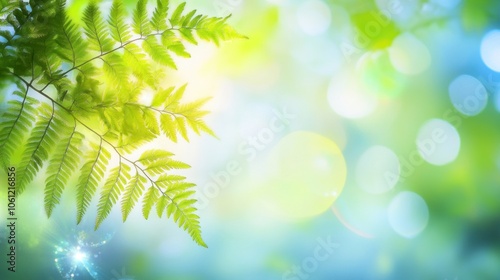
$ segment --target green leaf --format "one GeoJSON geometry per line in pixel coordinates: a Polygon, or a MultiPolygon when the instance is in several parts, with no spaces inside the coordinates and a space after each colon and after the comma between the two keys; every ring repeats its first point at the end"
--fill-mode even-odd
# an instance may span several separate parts
{"type": "Polygon", "coordinates": [[[48,216],[50,216],[55,206],[59,203],[61,195],[67,184],[71,176],[76,173],[80,160],[81,150],[79,149],[84,137],[81,133],[77,132],[76,125],[66,141],[60,141],[56,146],[55,151],[47,169],[47,174],[49,174],[46,180],[45,191],[45,209],[48,216]]]}
{"type": "Polygon", "coordinates": [[[141,196],[144,191],[147,180],[143,177],[137,172],[132,180],[128,183],[126,187],[121,201],[122,215],[123,221],[125,222],[127,218],[141,196]]]}
{"type": "Polygon", "coordinates": [[[165,48],[161,45],[158,42],[156,38],[152,37],[148,37],[148,38],[144,40],[143,47],[145,51],[149,54],[153,61],[154,61],[162,65],[169,67],[173,69],[177,69],[176,65],[172,58],[165,48]]]}
{"type": "Polygon", "coordinates": [[[153,16],[151,20],[151,24],[154,29],[158,32],[162,30],[166,30],[168,28],[166,23],[167,17],[168,12],[169,2],[168,0],[157,0],[157,5],[153,14],[153,16]]]}
{"type": "Polygon", "coordinates": [[[110,26],[111,36],[114,40],[123,45],[124,42],[128,41],[131,37],[128,26],[125,22],[126,20],[126,16],[125,11],[123,7],[122,1],[118,0],[114,0],[112,5],[108,22],[110,26]]]}
{"type": "Polygon", "coordinates": [[[89,153],[88,158],[81,170],[81,174],[78,181],[77,190],[77,223],[80,223],[86,210],[90,204],[92,198],[105,174],[108,163],[111,155],[102,145],[102,140],[99,145],[92,143],[91,146],[92,151],[89,153]]]}
{"type": "Polygon", "coordinates": [[[137,3],[136,8],[134,11],[132,28],[135,33],[141,36],[145,36],[151,32],[151,27],[148,18],[146,4],[147,6],[147,1],[145,0],[139,0],[137,3]]]}
{"type": "Polygon", "coordinates": [[[150,211],[157,201],[158,199],[158,190],[154,187],[150,187],[146,193],[145,194],[143,200],[143,205],[142,212],[145,219],[148,219],[150,211]]]}
{"type": "Polygon", "coordinates": [[[129,176],[130,168],[129,166],[120,162],[117,167],[113,168],[110,172],[110,174],[102,190],[98,204],[97,219],[96,217],[95,229],[97,229],[103,221],[109,214],[112,208],[116,203],[120,195],[124,190],[125,186],[128,182],[130,178],[129,176]]]}
{"type": "Polygon", "coordinates": [[[110,51],[113,47],[113,43],[109,37],[109,32],[106,27],[104,20],[102,17],[101,13],[95,3],[90,3],[87,7],[84,12],[83,17],[83,21],[85,24],[85,33],[88,38],[90,42],[90,46],[95,50],[99,51],[101,54],[105,52],[110,51]]]}
{"type": "Polygon", "coordinates": [[[186,5],[186,2],[184,2],[177,6],[177,7],[173,13],[172,14],[170,20],[170,22],[172,26],[176,26],[179,25],[181,18],[182,12],[183,12],[186,5]]]}

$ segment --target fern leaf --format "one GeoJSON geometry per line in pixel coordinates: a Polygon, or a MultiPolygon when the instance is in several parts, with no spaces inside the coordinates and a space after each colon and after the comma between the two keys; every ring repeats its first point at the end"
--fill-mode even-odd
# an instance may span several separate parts
{"type": "Polygon", "coordinates": [[[126,185],[130,178],[129,176],[130,168],[128,165],[124,164],[120,161],[117,167],[111,170],[110,174],[102,190],[99,201],[98,206],[97,216],[95,225],[95,229],[97,229],[103,221],[109,214],[112,208],[116,203],[120,195],[123,191],[126,185]]]}
{"type": "Polygon", "coordinates": [[[187,14],[182,18],[182,22],[181,26],[186,27],[188,26],[195,15],[196,14],[196,10],[193,10],[187,14]]]}
{"type": "Polygon", "coordinates": [[[177,67],[175,63],[170,55],[164,47],[160,44],[158,42],[157,38],[153,37],[147,37],[149,38],[145,39],[142,45],[144,49],[150,56],[153,60],[154,61],[162,65],[169,67],[173,69],[177,69],[177,67]]]}
{"type": "Polygon", "coordinates": [[[179,117],[174,120],[176,120],[177,128],[182,137],[188,142],[189,142],[187,129],[186,124],[186,119],[181,117],[179,117]]]}
{"type": "Polygon", "coordinates": [[[89,40],[93,49],[100,52],[102,54],[109,51],[113,48],[113,43],[109,37],[109,32],[106,27],[105,23],[100,11],[95,3],[90,3],[86,8],[83,15],[83,21],[85,24],[85,33],[89,40]]]}
{"type": "Polygon", "coordinates": [[[182,98],[184,93],[187,86],[187,84],[184,84],[184,85],[178,88],[173,94],[169,94],[165,100],[163,104],[163,109],[169,109],[173,107],[176,108],[180,103],[181,98],[182,98]]]}
{"type": "Polygon", "coordinates": [[[107,78],[110,80],[111,84],[115,85],[118,87],[123,86],[126,82],[128,78],[128,72],[129,74],[128,68],[123,65],[123,62],[120,56],[114,54],[110,54],[105,57],[100,59],[103,61],[103,71],[107,78]]]}
{"type": "Polygon", "coordinates": [[[142,212],[145,219],[148,219],[150,212],[152,208],[156,203],[158,199],[158,193],[159,191],[154,187],[150,187],[146,192],[143,198],[143,205],[142,212]]]}
{"type": "Polygon", "coordinates": [[[104,176],[109,159],[111,155],[102,145],[102,139],[99,145],[91,143],[92,152],[89,154],[89,158],[81,169],[81,174],[78,181],[76,196],[77,196],[77,221],[79,224],[89,205],[98,185],[104,176]]]}
{"type": "Polygon", "coordinates": [[[152,149],[144,152],[137,161],[138,162],[144,165],[154,162],[161,159],[169,158],[174,155],[168,151],[156,149],[152,149]]]}
{"type": "Polygon", "coordinates": [[[31,182],[44,163],[48,159],[51,148],[53,147],[58,140],[59,136],[56,131],[60,131],[63,126],[63,122],[59,119],[55,117],[56,113],[54,109],[54,105],[50,106],[43,103],[39,109],[41,114],[31,133],[30,138],[27,140],[26,147],[21,158],[21,161],[18,165],[18,178],[16,187],[19,193],[23,192],[27,184],[31,182]]]}
{"type": "Polygon", "coordinates": [[[169,139],[175,143],[177,142],[177,133],[176,126],[175,117],[169,114],[164,114],[160,116],[160,126],[162,130],[169,139]]]}
{"type": "Polygon", "coordinates": [[[156,81],[151,70],[151,66],[149,61],[144,53],[137,46],[133,44],[128,44],[124,49],[123,60],[125,64],[132,72],[137,78],[141,82],[145,83],[152,88],[156,88],[156,81]]]}
{"type": "Polygon", "coordinates": [[[157,4],[151,20],[151,24],[154,29],[158,32],[167,29],[167,24],[166,22],[169,5],[169,1],[167,0],[157,0],[157,4]]]}
{"type": "Polygon", "coordinates": [[[213,130],[201,119],[188,119],[187,121],[190,127],[199,135],[200,133],[200,131],[202,131],[213,137],[217,138],[217,136],[213,130]]]}
{"type": "Polygon", "coordinates": [[[189,190],[195,187],[195,184],[182,181],[178,182],[174,182],[170,183],[168,187],[167,192],[170,195],[174,195],[180,192],[184,192],[189,190]]]}
{"type": "Polygon", "coordinates": [[[226,21],[230,16],[223,18],[218,18],[214,17],[201,19],[194,28],[199,38],[203,40],[212,42],[219,47],[220,41],[226,41],[234,39],[239,39],[248,38],[236,32],[226,21]]]}
{"type": "Polygon", "coordinates": [[[158,200],[156,204],[156,211],[159,218],[161,218],[167,206],[168,200],[166,196],[162,195],[158,200]]]}
{"type": "Polygon", "coordinates": [[[79,165],[81,152],[79,148],[83,140],[83,135],[76,131],[76,125],[66,141],[62,141],[57,144],[54,154],[47,169],[48,176],[46,180],[45,193],[45,209],[48,217],[50,217],[53,209],[59,202],[63,191],[71,175],[75,173],[79,165]]]}
{"type": "Polygon", "coordinates": [[[153,98],[151,104],[152,107],[159,107],[166,102],[166,101],[169,97],[173,91],[175,87],[171,87],[157,92],[156,93],[153,98]]]}
{"type": "Polygon", "coordinates": [[[160,175],[165,173],[170,170],[175,169],[186,169],[191,167],[188,164],[178,161],[170,159],[160,159],[149,164],[145,165],[144,171],[151,175],[160,175]]]}
{"type": "Polygon", "coordinates": [[[182,12],[183,12],[186,5],[186,2],[182,2],[184,3],[179,4],[172,14],[171,18],[169,20],[172,26],[176,26],[179,25],[181,18],[182,12]]]}
{"type": "Polygon", "coordinates": [[[144,122],[148,130],[155,135],[159,135],[160,131],[157,117],[154,111],[152,110],[144,110],[143,112],[143,116],[144,122]]]}
{"type": "Polygon", "coordinates": [[[110,25],[111,37],[117,42],[121,45],[125,42],[131,38],[127,24],[125,22],[126,18],[124,17],[126,16],[122,1],[118,0],[114,0],[111,7],[110,14],[108,21],[109,25],[110,25]]]}
{"type": "Polygon", "coordinates": [[[19,147],[28,136],[31,126],[35,121],[36,109],[34,108],[32,103],[27,100],[22,101],[16,100],[11,100],[7,102],[9,108],[2,116],[2,122],[0,122],[0,155],[1,161],[4,167],[10,165],[10,160],[12,155],[19,147]]]}
{"type": "Polygon", "coordinates": [[[72,21],[63,14],[63,22],[61,28],[58,29],[59,33],[56,42],[58,46],[54,51],[63,59],[72,63],[72,67],[77,65],[86,58],[87,54],[86,47],[87,49],[87,43],[83,40],[78,28],[72,21]]]}
{"type": "Polygon", "coordinates": [[[194,37],[192,33],[192,30],[190,29],[185,28],[181,28],[179,31],[183,39],[184,39],[190,43],[196,45],[198,44],[197,40],[194,37]]]}
{"type": "Polygon", "coordinates": [[[178,225],[189,233],[194,241],[201,246],[207,247],[201,236],[201,229],[200,225],[199,218],[195,213],[196,209],[194,206],[196,200],[188,198],[195,192],[193,191],[185,191],[187,192],[182,192],[176,195],[168,205],[167,208],[167,216],[169,219],[172,215],[174,220],[178,225]]]}
{"type": "Polygon", "coordinates": [[[170,30],[166,30],[168,31],[163,32],[161,36],[161,41],[162,45],[172,52],[179,56],[188,58],[192,56],[186,51],[186,50],[183,44],[180,39],[176,36],[174,32],[170,30]]]}
{"type": "Polygon", "coordinates": [[[134,11],[133,18],[133,22],[132,26],[134,32],[142,37],[147,35],[151,32],[151,28],[150,24],[148,20],[147,9],[146,4],[147,6],[147,1],[145,0],[139,0],[137,3],[136,8],[134,11]]]}
{"type": "Polygon", "coordinates": [[[127,218],[144,191],[147,181],[142,175],[141,177],[137,170],[135,177],[126,185],[124,193],[121,202],[122,216],[124,222],[127,218]]]}

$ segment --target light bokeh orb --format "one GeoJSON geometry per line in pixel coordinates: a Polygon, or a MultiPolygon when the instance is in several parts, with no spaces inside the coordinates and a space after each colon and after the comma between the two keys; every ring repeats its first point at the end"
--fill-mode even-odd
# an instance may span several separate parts
{"type": "Polygon", "coordinates": [[[269,155],[267,165],[269,176],[266,186],[273,202],[281,214],[291,218],[302,218],[314,216],[322,213],[328,209],[341,193],[345,183],[346,175],[346,163],[341,151],[333,141],[319,134],[303,131],[297,131],[287,135],[275,146],[269,155]]]}
{"type": "Polygon", "coordinates": [[[316,0],[309,0],[305,1],[298,7],[297,16],[298,23],[303,32],[309,35],[313,36],[323,34],[329,28],[331,21],[331,13],[330,9],[327,4],[322,1],[316,0]]]}
{"type": "Polygon", "coordinates": [[[424,160],[431,164],[440,166],[447,164],[455,160],[459,154],[461,142],[460,137],[456,129],[449,122],[439,119],[432,119],[424,124],[419,130],[416,142],[419,153],[424,160]]]}
{"type": "Polygon", "coordinates": [[[327,95],[328,101],[332,109],[339,115],[345,118],[356,119],[365,117],[372,113],[376,108],[378,104],[378,100],[376,96],[366,88],[361,80],[351,73],[346,72],[344,73],[340,73],[333,78],[329,85],[327,95]]]}
{"type": "Polygon", "coordinates": [[[485,35],[482,40],[480,49],[482,61],[493,71],[500,72],[500,47],[499,49],[500,41],[500,30],[492,30],[485,35]]]}
{"type": "Polygon", "coordinates": [[[487,104],[488,99],[488,95],[485,87],[479,80],[472,76],[468,75],[460,75],[451,82],[448,89],[450,98],[452,103],[458,111],[465,115],[472,116],[476,115],[483,111],[487,104]]]}
{"type": "Polygon", "coordinates": [[[363,153],[357,163],[355,172],[357,185],[368,193],[378,194],[386,192],[393,188],[399,180],[400,174],[400,165],[398,157],[393,151],[386,147],[382,146],[373,146],[363,153]]]}
{"type": "Polygon", "coordinates": [[[392,44],[389,48],[389,54],[391,62],[396,69],[400,72],[407,75],[414,75],[419,74],[428,69],[431,63],[431,56],[428,49],[420,40],[410,33],[403,33],[395,38],[392,44]]]}
{"type": "Polygon", "coordinates": [[[428,207],[424,199],[417,194],[412,192],[404,191],[395,196],[392,200],[388,208],[388,219],[391,226],[396,233],[406,238],[413,238],[420,234],[427,226],[429,218],[429,212],[428,207]]]}

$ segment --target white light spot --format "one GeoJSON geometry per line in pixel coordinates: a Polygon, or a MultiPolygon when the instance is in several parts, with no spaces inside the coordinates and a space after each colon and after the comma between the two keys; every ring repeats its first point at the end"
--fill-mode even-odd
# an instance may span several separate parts
{"type": "Polygon", "coordinates": [[[82,262],[86,257],[86,255],[84,253],[78,252],[76,253],[75,253],[73,257],[75,261],[80,262],[82,262]]]}
{"type": "Polygon", "coordinates": [[[432,119],[423,125],[419,130],[416,142],[419,153],[426,162],[435,165],[445,165],[455,160],[459,154],[460,146],[460,137],[456,129],[449,123],[443,120],[437,119],[432,119]]]}
{"type": "Polygon", "coordinates": [[[500,30],[492,30],[485,35],[482,40],[481,45],[481,56],[484,63],[493,71],[500,72],[500,30]]]}
{"type": "Polygon", "coordinates": [[[300,28],[308,35],[319,35],[325,32],[329,28],[331,20],[331,13],[329,8],[324,2],[317,0],[310,0],[301,4],[298,9],[297,13],[297,17],[300,28]]]}
{"type": "Polygon", "coordinates": [[[422,197],[415,193],[406,191],[400,193],[392,199],[388,209],[388,216],[389,222],[394,231],[400,235],[407,238],[413,238],[423,231],[427,225],[429,217],[429,213],[427,205],[422,197]]]}
{"type": "Polygon", "coordinates": [[[428,68],[431,63],[431,56],[427,47],[417,38],[412,34],[408,33],[404,33],[395,38],[389,49],[389,54],[391,62],[396,69],[403,74],[412,75],[420,74],[428,68]]]}
{"type": "Polygon", "coordinates": [[[451,101],[457,110],[466,115],[473,116],[478,114],[483,111],[487,104],[488,97],[486,89],[482,83],[474,77],[467,75],[461,75],[452,81],[449,86],[449,93],[451,101]]]}
{"type": "Polygon", "coordinates": [[[342,117],[355,119],[365,117],[374,111],[378,103],[376,96],[367,89],[360,81],[353,78],[350,74],[344,73],[336,76],[331,82],[328,89],[328,102],[333,110],[342,117]]]}
{"type": "Polygon", "coordinates": [[[363,153],[356,166],[356,180],[359,187],[369,193],[378,194],[386,192],[394,187],[398,181],[400,176],[400,165],[399,160],[395,153],[388,148],[381,146],[373,146],[363,153]]]}

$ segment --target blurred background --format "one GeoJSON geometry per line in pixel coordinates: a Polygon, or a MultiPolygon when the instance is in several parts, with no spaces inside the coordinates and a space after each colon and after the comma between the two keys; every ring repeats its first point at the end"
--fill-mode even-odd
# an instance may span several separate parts
{"type": "MultiPolygon", "coordinates": [[[[249,39],[225,43],[220,48],[205,43],[190,48],[192,59],[177,59],[179,71],[172,73],[171,80],[178,85],[188,83],[186,98],[213,97],[207,106],[212,112],[207,121],[220,139],[207,136],[195,137],[187,144],[166,143],[178,157],[193,166],[184,175],[197,184],[198,208],[207,249],[198,246],[171,221],[152,217],[145,222],[138,207],[122,225],[119,207],[97,232],[92,231],[95,213],[89,212],[81,225],[75,226],[74,190],[64,193],[62,202],[48,221],[43,210],[43,175],[18,199],[18,271],[15,278],[4,269],[0,272],[0,279],[102,279],[188,280],[203,279],[230,280],[283,279],[500,279],[500,1],[484,0],[253,0],[188,1],[188,7],[209,15],[224,16],[231,14],[230,23],[249,39]]],[[[87,1],[73,0],[68,5],[70,15],[77,21],[87,1]]],[[[109,11],[110,1],[101,1],[103,12],[109,11]]],[[[0,237],[5,242],[6,228],[2,226],[0,237]]],[[[128,0],[127,4],[132,10],[136,1],[128,0]]],[[[0,219],[6,220],[6,213],[1,208],[0,219]]],[[[0,199],[6,202],[6,192],[2,191],[0,199]]]]}

